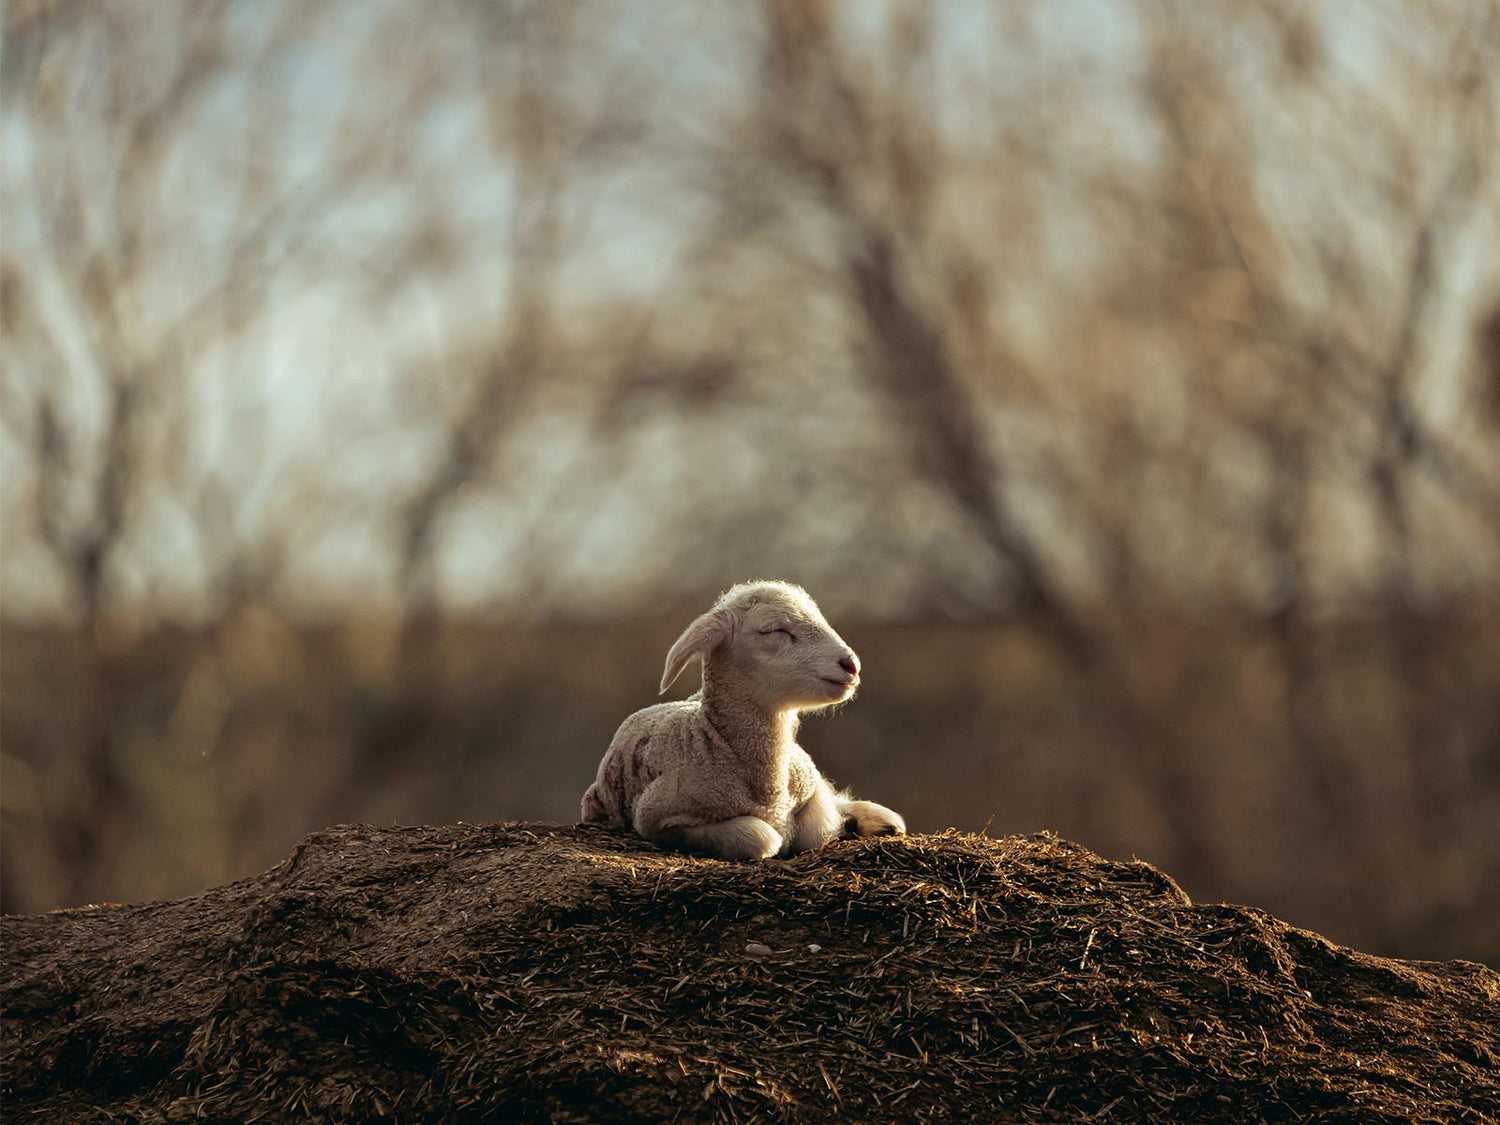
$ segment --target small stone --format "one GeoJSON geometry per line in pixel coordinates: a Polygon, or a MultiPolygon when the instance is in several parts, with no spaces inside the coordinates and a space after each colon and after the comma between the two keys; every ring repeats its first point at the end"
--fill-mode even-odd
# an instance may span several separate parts
{"type": "Polygon", "coordinates": [[[818,953],[822,951],[822,947],[817,944],[809,944],[807,947],[808,952],[813,953],[818,953]]]}
{"type": "Polygon", "coordinates": [[[773,952],[771,948],[759,942],[748,942],[745,947],[745,952],[750,955],[756,957],[767,957],[771,956],[773,952]]]}

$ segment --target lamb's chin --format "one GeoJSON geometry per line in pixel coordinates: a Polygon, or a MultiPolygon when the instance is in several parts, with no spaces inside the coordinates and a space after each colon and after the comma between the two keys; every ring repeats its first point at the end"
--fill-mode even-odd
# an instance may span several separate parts
{"type": "Polygon", "coordinates": [[[809,692],[810,699],[797,705],[798,711],[812,711],[836,706],[852,699],[857,691],[858,683],[836,684],[831,681],[823,681],[820,685],[809,692]],[[823,693],[819,698],[812,693],[820,689],[823,693]]]}

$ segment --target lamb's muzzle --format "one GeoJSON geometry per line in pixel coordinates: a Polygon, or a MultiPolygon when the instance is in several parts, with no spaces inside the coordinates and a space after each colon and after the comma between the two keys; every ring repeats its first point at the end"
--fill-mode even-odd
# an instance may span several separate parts
{"type": "Polygon", "coordinates": [[[630,827],[646,839],[732,859],[761,858],[809,850],[845,834],[876,835],[905,833],[904,820],[889,808],[836,793],[795,739],[800,713],[847,701],[858,690],[861,668],[857,656],[836,633],[806,591],[791,583],[765,581],[737,584],[685,630],[668,652],[660,690],[665,691],[693,658],[703,661],[703,687],[690,699],[648,707],[628,717],[617,732],[582,803],[583,821],[630,827]]]}

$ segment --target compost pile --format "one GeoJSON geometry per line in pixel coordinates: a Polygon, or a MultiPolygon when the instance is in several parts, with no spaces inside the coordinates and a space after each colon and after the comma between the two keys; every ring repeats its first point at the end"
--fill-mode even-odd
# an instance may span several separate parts
{"type": "Polygon", "coordinates": [[[686,857],[604,829],[508,824],[430,828],[341,827],[311,836],[272,871],[179,902],[84,909],[3,919],[5,1117],[71,1121],[501,1121],[1472,1122],[1500,1120],[1500,975],[1478,964],[1393,961],[1359,954],[1249,908],[1191,904],[1171,879],[1146,864],[1111,862],[1054,837],[992,839],[957,834],[843,842],[787,861],[732,863],[686,857]]]}

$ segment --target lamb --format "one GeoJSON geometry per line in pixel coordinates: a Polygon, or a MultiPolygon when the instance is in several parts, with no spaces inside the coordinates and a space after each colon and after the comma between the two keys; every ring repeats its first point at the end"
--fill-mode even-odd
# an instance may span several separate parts
{"type": "Polygon", "coordinates": [[[646,840],[731,860],[763,859],[816,849],[841,835],[905,835],[904,818],[887,807],[837,793],[796,740],[800,714],[850,700],[859,686],[860,665],[855,654],[832,628],[805,589],[787,582],[757,581],[735,585],[681,634],[667,655],[660,691],[665,692],[692,659],[702,659],[702,689],[686,700],[652,705],[629,716],[619,727],[582,802],[583,822],[631,828],[646,840]]]}

